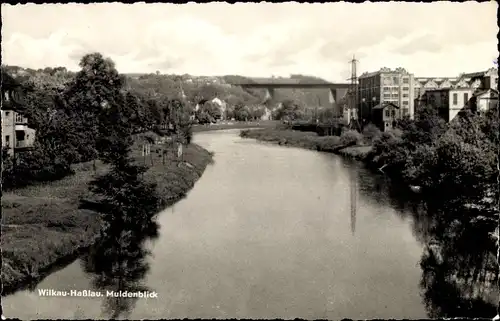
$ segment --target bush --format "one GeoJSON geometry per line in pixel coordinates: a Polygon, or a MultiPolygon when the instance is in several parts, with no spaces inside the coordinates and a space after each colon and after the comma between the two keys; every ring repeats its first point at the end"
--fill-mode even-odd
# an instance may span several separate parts
{"type": "Polygon", "coordinates": [[[376,126],[373,124],[369,124],[364,128],[363,133],[364,138],[367,143],[372,143],[376,138],[380,137],[381,133],[380,129],[376,126]]]}
{"type": "Polygon", "coordinates": [[[344,132],[343,132],[340,137],[340,141],[342,145],[357,145],[363,142],[363,136],[358,132],[354,130],[348,130],[344,132]]]}
{"type": "Polygon", "coordinates": [[[379,166],[388,165],[394,166],[398,168],[402,168],[406,161],[406,155],[407,153],[403,147],[403,141],[402,137],[403,135],[402,131],[398,129],[394,129],[383,133],[373,142],[373,154],[376,155],[373,160],[375,165],[379,166]]]}
{"type": "Polygon", "coordinates": [[[331,151],[333,150],[337,147],[341,145],[341,140],[339,136],[325,136],[323,137],[318,137],[317,142],[318,150],[323,151],[331,151]]]}

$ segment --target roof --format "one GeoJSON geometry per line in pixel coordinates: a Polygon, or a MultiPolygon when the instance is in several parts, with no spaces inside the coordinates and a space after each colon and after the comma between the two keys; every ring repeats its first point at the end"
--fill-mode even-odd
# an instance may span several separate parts
{"type": "Polygon", "coordinates": [[[481,71],[483,72],[478,72],[463,74],[462,73],[461,78],[474,78],[481,77],[486,76],[484,75],[488,72],[486,71],[481,71]]]}
{"type": "Polygon", "coordinates": [[[369,78],[373,76],[379,75],[382,72],[380,71],[376,71],[372,72],[369,72],[361,74],[358,78],[358,79],[369,78]]]}
{"type": "Polygon", "coordinates": [[[382,102],[382,103],[377,105],[372,108],[375,109],[383,109],[387,107],[391,107],[399,109],[399,106],[396,105],[390,102],[382,102]]]}
{"type": "Polygon", "coordinates": [[[492,88],[488,88],[490,89],[479,90],[473,93],[473,96],[480,96],[487,93],[493,93],[493,94],[498,96],[498,90],[492,88]]]}

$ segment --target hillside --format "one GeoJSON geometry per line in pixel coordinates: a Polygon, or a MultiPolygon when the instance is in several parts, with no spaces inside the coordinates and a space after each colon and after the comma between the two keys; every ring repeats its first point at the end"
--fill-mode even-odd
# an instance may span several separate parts
{"type": "MultiPolygon", "coordinates": [[[[265,102],[265,89],[245,89],[233,84],[253,82],[253,78],[236,75],[228,75],[217,77],[182,75],[175,75],[147,73],[126,73],[122,75],[126,78],[126,89],[145,97],[155,97],[162,96],[172,98],[180,97],[183,91],[187,100],[194,104],[203,99],[209,100],[218,97],[231,105],[242,103],[246,105],[258,105],[265,102]]],[[[15,78],[23,82],[31,82],[38,86],[47,86],[59,88],[70,81],[76,74],[63,67],[38,69],[37,70],[15,66],[4,66],[5,70],[15,78]]],[[[277,89],[272,100],[267,102],[268,106],[273,107],[286,100],[294,100],[301,106],[315,107],[320,106],[326,107],[330,106],[328,89],[277,89]]],[[[299,75],[291,75],[290,79],[300,79],[300,83],[323,82],[328,82],[318,77],[299,75]]]]}

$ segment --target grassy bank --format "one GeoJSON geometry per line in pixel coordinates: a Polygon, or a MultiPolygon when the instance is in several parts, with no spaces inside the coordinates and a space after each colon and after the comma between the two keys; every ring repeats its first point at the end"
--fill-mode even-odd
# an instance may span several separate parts
{"type": "Polygon", "coordinates": [[[233,129],[257,128],[275,128],[279,121],[265,120],[263,121],[259,121],[239,122],[235,121],[229,122],[225,122],[207,125],[193,125],[193,132],[199,132],[216,130],[233,129]]]}
{"type": "Polygon", "coordinates": [[[241,137],[257,139],[257,140],[275,143],[285,146],[297,147],[320,151],[335,153],[361,160],[367,157],[367,156],[371,150],[371,146],[362,145],[359,138],[347,137],[345,138],[337,136],[319,136],[313,132],[306,132],[283,129],[269,128],[268,129],[258,130],[243,130],[241,133],[241,137]]]}
{"type": "MultiPolygon", "coordinates": [[[[3,193],[2,205],[2,277],[4,293],[9,293],[25,284],[38,279],[52,266],[56,265],[62,259],[73,254],[80,249],[90,246],[97,239],[101,226],[98,213],[84,209],[79,209],[80,200],[89,198],[88,184],[93,178],[106,172],[109,168],[97,160],[97,171],[94,172],[92,163],[74,165],[75,174],[64,179],[46,184],[27,187],[3,193]]],[[[158,191],[166,198],[169,205],[174,203],[186,195],[211,161],[212,157],[210,153],[197,145],[192,144],[185,148],[182,159],[178,159],[174,147],[170,148],[165,164],[162,163],[161,155],[156,153],[155,145],[152,149],[152,159],[148,156],[145,163],[149,168],[144,176],[144,180],[157,182],[158,191]]],[[[144,163],[144,159],[135,148],[133,155],[137,162],[144,163]]]]}

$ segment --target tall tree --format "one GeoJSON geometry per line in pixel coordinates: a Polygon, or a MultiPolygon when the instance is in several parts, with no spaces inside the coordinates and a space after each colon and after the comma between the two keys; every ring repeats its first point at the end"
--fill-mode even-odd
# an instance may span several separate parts
{"type": "Polygon", "coordinates": [[[109,58],[105,58],[99,53],[86,54],[81,60],[80,65],[81,69],[69,85],[64,94],[68,114],[79,122],[79,129],[84,135],[86,150],[81,151],[89,158],[93,158],[97,157],[96,141],[99,136],[99,126],[97,121],[101,112],[111,106],[115,106],[122,98],[121,92],[124,84],[124,78],[118,74],[113,61],[109,58]]]}

